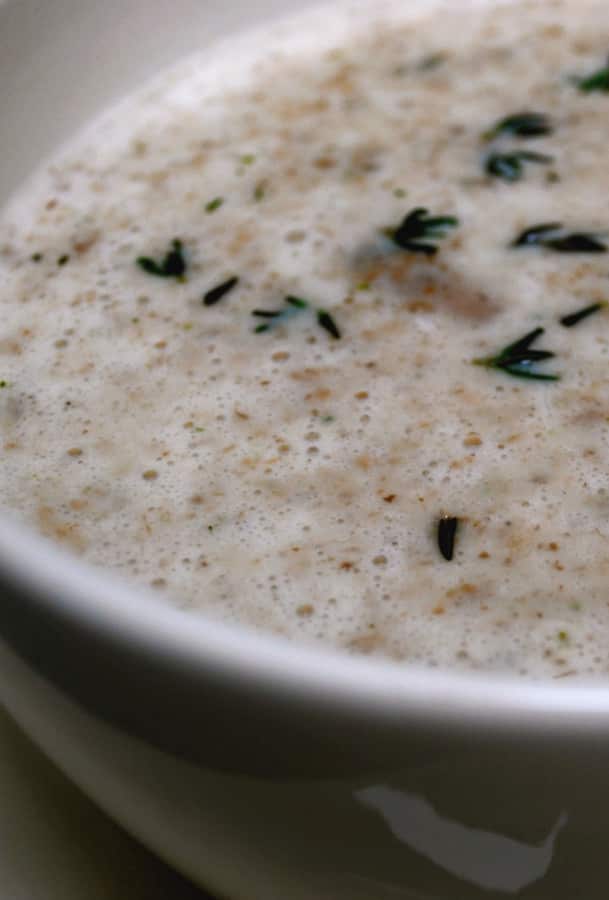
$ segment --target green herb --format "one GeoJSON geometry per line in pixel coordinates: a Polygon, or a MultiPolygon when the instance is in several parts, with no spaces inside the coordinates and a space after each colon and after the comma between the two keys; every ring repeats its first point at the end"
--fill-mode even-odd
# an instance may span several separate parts
{"type": "Polygon", "coordinates": [[[454,557],[455,542],[459,523],[459,519],[455,517],[443,516],[438,523],[437,536],[439,549],[444,559],[450,562],[454,557]]]}
{"type": "Polygon", "coordinates": [[[507,117],[496,123],[493,127],[483,134],[484,141],[490,141],[503,134],[508,134],[526,139],[539,137],[551,134],[553,130],[551,123],[546,114],[542,113],[525,111],[507,117]]]}
{"type": "Polygon", "coordinates": [[[600,311],[607,306],[607,302],[597,302],[571,314],[567,315],[560,319],[561,324],[565,327],[569,328],[574,326],[588,317],[600,311]]]}
{"type": "Polygon", "coordinates": [[[322,417],[321,421],[323,422],[321,423],[327,424],[331,423],[335,421],[335,417],[331,415],[327,415],[322,417]]]}
{"type": "Polygon", "coordinates": [[[340,331],[333,318],[326,310],[318,310],[317,317],[318,324],[327,331],[335,339],[340,339],[341,335],[340,331]]]}
{"type": "Polygon", "coordinates": [[[439,240],[445,237],[447,230],[458,226],[459,222],[457,218],[450,216],[430,217],[426,208],[416,208],[407,215],[398,227],[386,229],[384,232],[396,245],[405,250],[422,253],[429,256],[435,255],[439,249],[430,241],[439,240]],[[427,239],[423,243],[421,239],[427,239]]]}
{"type": "Polygon", "coordinates": [[[394,189],[393,194],[396,198],[401,199],[405,198],[407,194],[406,190],[402,188],[398,188],[394,189]]]}
{"type": "Polygon", "coordinates": [[[520,180],[524,174],[524,163],[529,162],[544,164],[552,163],[554,159],[550,156],[527,151],[517,151],[510,153],[502,154],[496,153],[492,153],[488,155],[485,161],[485,169],[486,173],[492,176],[501,178],[506,181],[513,182],[520,180]]]}
{"type": "Polygon", "coordinates": [[[43,254],[39,252],[37,252],[31,255],[31,261],[36,263],[41,262],[43,258],[43,254]]]}
{"type": "Polygon", "coordinates": [[[560,642],[564,643],[568,642],[569,636],[567,631],[561,630],[558,634],[558,638],[560,642]]]}
{"type": "Polygon", "coordinates": [[[607,66],[598,70],[590,75],[577,81],[577,85],[581,91],[585,93],[598,92],[609,92],[609,61],[607,66]]]}
{"type": "Polygon", "coordinates": [[[203,304],[206,306],[211,306],[216,304],[221,300],[239,284],[239,278],[235,276],[220,284],[206,293],[203,298],[203,304]]]}
{"type": "Polygon", "coordinates": [[[424,57],[421,61],[418,66],[419,71],[429,71],[435,69],[441,65],[446,61],[446,55],[441,52],[437,52],[424,57]]]}
{"type": "MultiPolygon", "coordinates": [[[[284,300],[284,308],[272,310],[259,309],[253,310],[252,316],[266,320],[254,329],[255,333],[259,334],[267,332],[277,325],[287,320],[297,313],[310,308],[311,304],[307,301],[294,295],[289,295],[284,300]]],[[[332,315],[323,309],[316,309],[316,316],[318,324],[328,332],[335,339],[341,339],[341,333],[332,315]]]]}
{"type": "Polygon", "coordinates": [[[254,190],[254,198],[256,202],[261,202],[265,197],[269,184],[267,179],[262,179],[256,186],[254,190]]]}
{"type": "Polygon", "coordinates": [[[171,244],[169,249],[162,260],[158,262],[149,257],[139,257],[136,261],[139,266],[147,273],[159,277],[167,278],[174,277],[181,280],[186,270],[186,263],[183,252],[183,243],[178,239],[174,239],[171,244]]]}
{"type": "Polygon", "coordinates": [[[60,256],[57,261],[57,265],[61,267],[66,265],[69,261],[70,257],[66,254],[65,254],[61,256],[60,256]]]}
{"type": "Polygon", "coordinates": [[[298,312],[308,308],[309,306],[308,302],[291,294],[284,299],[284,308],[277,310],[267,310],[257,309],[251,314],[255,317],[270,320],[254,328],[255,333],[258,334],[267,332],[281,321],[285,321],[298,312]]]}
{"type": "Polygon", "coordinates": [[[222,206],[224,202],[224,198],[220,197],[216,197],[205,206],[205,210],[209,215],[216,211],[222,206]]]}
{"type": "Polygon", "coordinates": [[[254,154],[245,154],[240,157],[241,164],[248,166],[252,165],[255,162],[256,158],[254,154]]]}
{"type": "Polygon", "coordinates": [[[563,229],[562,223],[548,223],[533,226],[525,230],[513,241],[511,246],[516,248],[536,246],[541,246],[562,253],[607,253],[607,246],[599,240],[600,235],[594,233],[578,232],[560,234],[563,229]]]}
{"type": "Polygon", "coordinates": [[[293,295],[288,295],[285,299],[285,303],[289,305],[298,309],[305,309],[309,307],[309,303],[305,300],[300,298],[293,295]]]}
{"type": "Polygon", "coordinates": [[[0,381],[0,389],[3,389],[9,386],[9,382],[3,379],[1,380],[0,381]]]}
{"type": "Polygon", "coordinates": [[[554,358],[555,354],[550,351],[532,349],[531,345],[544,333],[544,329],[539,327],[518,340],[508,345],[495,356],[475,359],[473,364],[487,368],[500,370],[512,376],[528,379],[547,381],[560,381],[560,375],[541,373],[531,367],[536,364],[554,358]]]}

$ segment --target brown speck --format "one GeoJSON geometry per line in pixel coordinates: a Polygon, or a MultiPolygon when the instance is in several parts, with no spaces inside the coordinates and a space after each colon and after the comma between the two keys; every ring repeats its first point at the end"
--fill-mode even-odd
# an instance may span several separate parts
{"type": "Polygon", "coordinates": [[[195,494],[197,495],[193,495],[190,499],[190,502],[194,505],[202,505],[204,502],[204,497],[199,494],[195,494]]]}
{"type": "Polygon", "coordinates": [[[489,553],[485,551],[483,551],[479,554],[479,558],[482,559],[489,559],[490,557],[489,553]]]}
{"type": "Polygon", "coordinates": [[[243,420],[249,420],[249,415],[238,408],[235,408],[235,415],[238,419],[243,420]]]}
{"type": "Polygon", "coordinates": [[[483,442],[479,435],[473,432],[468,434],[464,440],[464,446],[468,447],[472,447],[481,446],[483,442]]]}
{"type": "Polygon", "coordinates": [[[423,300],[415,300],[408,303],[407,307],[408,311],[415,314],[418,313],[425,313],[432,312],[434,308],[430,302],[423,300]]]}
{"type": "Polygon", "coordinates": [[[354,567],[354,563],[349,561],[345,561],[340,564],[340,569],[344,571],[351,571],[354,567]]]}
{"type": "Polygon", "coordinates": [[[395,500],[397,495],[393,494],[390,494],[383,497],[384,502],[388,503],[389,504],[393,503],[395,500]]]}
{"type": "Polygon", "coordinates": [[[67,452],[68,455],[74,458],[75,458],[79,457],[83,455],[83,450],[80,448],[73,447],[75,448],[70,448],[67,452]]]}
{"type": "Polygon", "coordinates": [[[302,243],[306,238],[306,232],[301,230],[295,229],[286,233],[285,238],[286,242],[291,243],[302,243]]]}
{"type": "Polygon", "coordinates": [[[157,349],[165,349],[167,346],[167,342],[163,340],[160,340],[153,345],[157,349]]]}
{"type": "Polygon", "coordinates": [[[433,608],[432,613],[433,615],[438,616],[444,615],[446,611],[444,606],[440,605],[437,605],[437,606],[433,608]]]}
{"type": "Polygon", "coordinates": [[[556,542],[552,542],[548,545],[548,549],[552,551],[553,552],[555,552],[559,550],[559,546],[556,542]]]}
{"type": "Polygon", "coordinates": [[[375,651],[382,643],[380,636],[374,633],[356,637],[350,640],[347,645],[351,650],[365,654],[369,654],[375,651]]]}
{"type": "Polygon", "coordinates": [[[144,480],[148,481],[152,481],[158,479],[158,473],[155,469],[151,469],[145,471],[142,476],[144,480]]]}
{"type": "Polygon", "coordinates": [[[162,578],[157,578],[150,582],[153,588],[160,589],[164,588],[168,585],[166,579],[162,578]]]}
{"type": "Polygon", "coordinates": [[[557,559],[554,563],[554,568],[558,571],[564,571],[564,567],[557,559]]]}
{"type": "Polygon", "coordinates": [[[95,245],[99,237],[98,233],[93,233],[87,237],[73,243],[73,249],[77,254],[81,255],[85,253],[95,245]]]}
{"type": "Polygon", "coordinates": [[[334,168],[336,165],[336,160],[330,157],[326,156],[322,156],[317,158],[313,163],[315,167],[321,170],[328,170],[334,168]]]}
{"type": "Polygon", "coordinates": [[[388,561],[386,556],[382,555],[379,555],[374,558],[373,559],[372,561],[375,566],[384,566],[386,565],[388,561]]]}
{"type": "Polygon", "coordinates": [[[273,361],[278,362],[282,362],[287,361],[290,357],[290,353],[283,351],[274,353],[271,357],[273,361]]]}
{"type": "Polygon", "coordinates": [[[355,394],[355,398],[359,400],[364,400],[369,398],[369,393],[365,391],[361,391],[355,394]]]}
{"type": "Polygon", "coordinates": [[[298,616],[302,618],[310,618],[314,613],[314,607],[310,604],[304,604],[299,606],[296,611],[298,616]]]}
{"type": "Polygon", "coordinates": [[[59,339],[54,342],[54,346],[58,349],[62,349],[68,346],[68,341],[64,339],[59,339]]]}

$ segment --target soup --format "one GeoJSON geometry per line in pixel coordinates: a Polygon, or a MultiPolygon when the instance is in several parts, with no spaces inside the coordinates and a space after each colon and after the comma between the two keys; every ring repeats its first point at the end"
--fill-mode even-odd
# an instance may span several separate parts
{"type": "Polygon", "coordinates": [[[92,124],[18,192],[0,219],[0,414],[3,454],[0,494],[3,506],[86,559],[152,588],[180,608],[303,641],[428,665],[560,678],[608,672],[609,404],[609,214],[606,203],[609,82],[606,3],[524,2],[339,5],[187,59],[92,124]]]}

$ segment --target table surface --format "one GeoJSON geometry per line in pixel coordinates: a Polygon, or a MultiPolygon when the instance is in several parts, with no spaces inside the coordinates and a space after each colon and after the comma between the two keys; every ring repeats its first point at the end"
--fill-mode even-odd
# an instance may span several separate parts
{"type": "Polygon", "coordinates": [[[0,708],[0,900],[108,900],[112,897],[133,900],[213,900],[209,895],[193,887],[150,854],[108,819],[39,752],[0,708]]]}

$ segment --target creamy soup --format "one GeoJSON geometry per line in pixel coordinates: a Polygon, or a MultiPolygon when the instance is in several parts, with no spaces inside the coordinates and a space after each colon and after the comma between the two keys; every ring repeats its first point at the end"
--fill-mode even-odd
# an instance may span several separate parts
{"type": "Polygon", "coordinates": [[[1,503],[84,558],[157,590],[179,608],[300,640],[417,663],[561,678],[609,671],[609,67],[609,7],[606,2],[441,3],[371,3],[315,12],[291,25],[221,46],[184,62],[94,123],[17,194],[0,219],[0,345],[1,503]]]}

